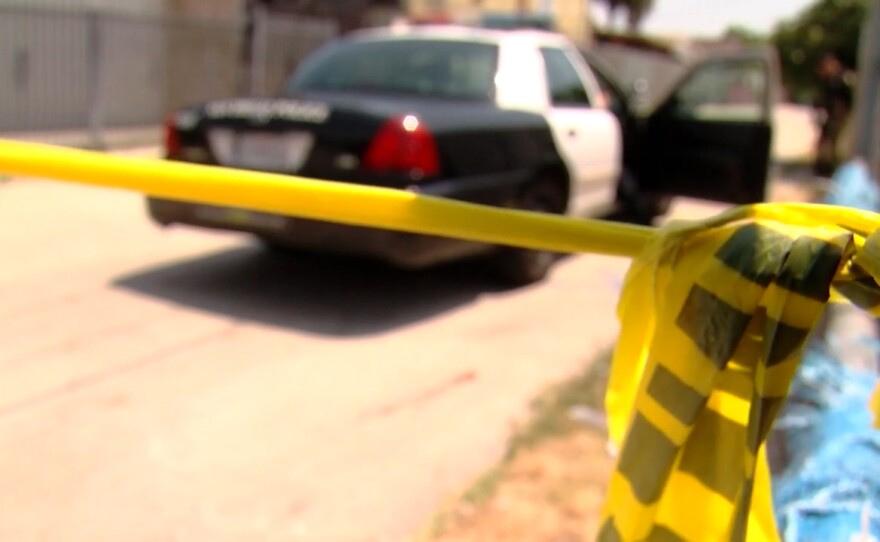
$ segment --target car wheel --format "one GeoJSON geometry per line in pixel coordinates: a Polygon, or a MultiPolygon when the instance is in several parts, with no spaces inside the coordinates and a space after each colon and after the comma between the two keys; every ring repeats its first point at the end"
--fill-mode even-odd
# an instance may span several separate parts
{"type": "Polygon", "coordinates": [[[637,182],[630,172],[624,170],[618,183],[617,194],[617,200],[620,216],[623,221],[643,225],[652,225],[657,217],[667,213],[671,204],[671,197],[651,195],[640,192],[637,182]]]}
{"type": "Polygon", "coordinates": [[[261,247],[268,252],[274,254],[286,255],[294,253],[296,249],[279,241],[275,238],[267,235],[255,234],[255,237],[258,241],[261,247]]]}
{"type": "MultiPolygon", "coordinates": [[[[494,274],[504,282],[512,286],[523,286],[539,282],[546,277],[550,269],[559,258],[559,254],[549,251],[536,250],[508,247],[503,247],[493,260],[494,274]]],[[[565,204],[563,192],[558,183],[550,181],[544,181],[532,185],[521,193],[514,203],[515,209],[539,212],[560,214],[564,212],[565,204]]]]}

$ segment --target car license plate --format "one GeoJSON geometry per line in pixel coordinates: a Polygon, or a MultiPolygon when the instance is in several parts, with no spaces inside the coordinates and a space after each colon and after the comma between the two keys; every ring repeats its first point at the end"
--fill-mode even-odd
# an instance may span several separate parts
{"type": "Polygon", "coordinates": [[[313,142],[313,135],[307,132],[290,132],[278,133],[256,132],[236,132],[226,129],[215,129],[209,136],[212,148],[220,164],[225,166],[274,171],[295,172],[301,168],[310,153],[313,142]]]}
{"type": "Polygon", "coordinates": [[[196,218],[221,225],[252,228],[273,231],[280,231],[286,229],[291,220],[286,217],[242,209],[206,206],[198,206],[195,210],[196,218]]]}
{"type": "Polygon", "coordinates": [[[262,167],[273,168],[282,167],[286,164],[287,150],[282,138],[274,134],[244,133],[238,136],[235,161],[239,164],[251,167],[262,167]]]}

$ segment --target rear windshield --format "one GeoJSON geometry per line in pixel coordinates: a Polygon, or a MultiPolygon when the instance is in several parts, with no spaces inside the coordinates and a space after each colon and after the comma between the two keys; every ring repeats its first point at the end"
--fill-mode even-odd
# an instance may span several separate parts
{"type": "Polygon", "coordinates": [[[285,93],[308,91],[362,91],[472,100],[490,100],[493,95],[498,53],[498,46],[480,43],[420,39],[385,41],[343,41],[327,46],[304,63],[294,74],[285,87],[285,93]]]}

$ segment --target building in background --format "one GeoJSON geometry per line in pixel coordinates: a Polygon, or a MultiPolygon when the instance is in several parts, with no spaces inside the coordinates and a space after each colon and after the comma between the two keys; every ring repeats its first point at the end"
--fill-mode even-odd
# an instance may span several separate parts
{"type": "Polygon", "coordinates": [[[263,54],[256,65],[245,60],[252,41],[249,36],[245,0],[0,0],[0,103],[0,133],[88,133],[90,146],[104,146],[104,133],[110,130],[160,126],[168,111],[183,105],[244,94],[258,88],[261,94],[273,94],[300,59],[338,33],[337,26],[331,21],[293,15],[265,17],[259,36],[263,54]]]}
{"type": "Polygon", "coordinates": [[[250,11],[254,9],[264,9],[273,14],[301,16],[330,20],[337,25],[341,34],[364,27],[388,24],[393,18],[402,14],[401,0],[249,0],[245,0],[245,9],[250,11]]]}
{"type": "Polygon", "coordinates": [[[592,36],[589,21],[589,0],[402,0],[405,13],[412,19],[418,21],[455,22],[469,24],[480,24],[488,20],[492,21],[494,26],[502,26],[505,20],[512,26],[516,24],[518,18],[522,26],[539,26],[541,21],[547,21],[552,28],[566,35],[576,43],[583,46],[591,42],[592,36]]]}
{"type": "MultiPolygon", "coordinates": [[[[398,16],[402,16],[416,23],[449,23],[480,24],[491,22],[493,26],[544,26],[548,26],[565,34],[578,44],[585,45],[591,41],[591,31],[589,20],[589,0],[247,0],[248,9],[258,6],[272,13],[302,15],[332,19],[338,26],[341,33],[364,27],[386,24],[398,16]]],[[[206,4],[215,0],[169,0],[183,3],[206,4]]],[[[219,4],[234,3],[236,0],[217,0],[219,4]]]]}
{"type": "Polygon", "coordinates": [[[163,9],[166,15],[192,17],[210,19],[236,19],[242,17],[245,11],[245,0],[156,0],[163,3],[163,9]]]}
{"type": "Polygon", "coordinates": [[[160,125],[167,112],[182,105],[243,94],[274,95],[302,59],[330,38],[362,27],[384,25],[403,18],[416,22],[434,21],[515,26],[546,26],[563,32],[583,46],[590,42],[586,0],[0,0],[0,113],[0,133],[88,131],[95,146],[102,146],[102,132],[108,129],[160,125]]]}

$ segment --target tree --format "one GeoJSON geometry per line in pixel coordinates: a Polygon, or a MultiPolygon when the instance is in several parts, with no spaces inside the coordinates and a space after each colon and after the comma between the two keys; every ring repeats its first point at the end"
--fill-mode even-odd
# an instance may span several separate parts
{"type": "Polygon", "coordinates": [[[608,16],[609,26],[612,26],[618,12],[623,10],[626,14],[627,28],[628,32],[637,33],[645,17],[653,6],[653,0],[598,0],[605,5],[608,11],[608,16]]]}
{"type": "Polygon", "coordinates": [[[868,0],[819,0],[793,20],[782,23],[774,30],[771,40],[778,50],[784,85],[793,99],[800,102],[812,101],[817,95],[819,86],[816,67],[823,54],[827,52],[834,53],[849,69],[854,69],[857,64],[860,31],[868,13],[868,0]]]}
{"type": "Polygon", "coordinates": [[[746,45],[758,45],[766,43],[768,39],[768,37],[760,33],[741,25],[731,25],[722,33],[721,38],[723,40],[733,40],[746,45]]]}

